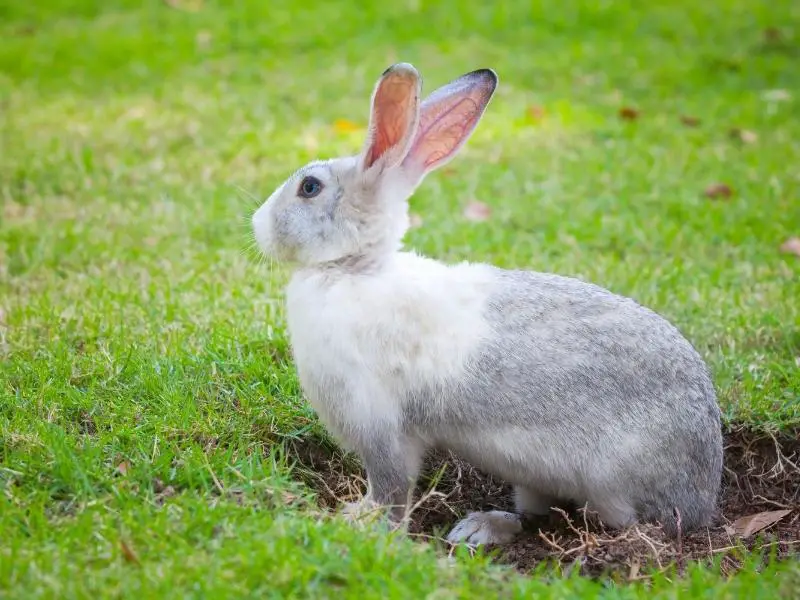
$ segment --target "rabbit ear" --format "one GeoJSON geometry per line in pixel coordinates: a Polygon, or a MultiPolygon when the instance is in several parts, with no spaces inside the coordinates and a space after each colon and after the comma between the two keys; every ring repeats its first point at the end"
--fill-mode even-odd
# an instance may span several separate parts
{"type": "Polygon", "coordinates": [[[420,178],[449,161],[467,140],[475,129],[496,88],[498,80],[496,73],[490,69],[481,69],[469,73],[436,90],[427,97],[421,105],[419,125],[411,147],[403,162],[403,167],[412,175],[420,178]]]}
{"type": "Polygon", "coordinates": [[[419,100],[421,88],[421,77],[414,67],[407,63],[398,63],[388,68],[377,83],[373,94],[368,137],[362,155],[362,167],[365,171],[377,165],[381,170],[398,165],[405,156],[415,134],[419,118],[419,100]]]}

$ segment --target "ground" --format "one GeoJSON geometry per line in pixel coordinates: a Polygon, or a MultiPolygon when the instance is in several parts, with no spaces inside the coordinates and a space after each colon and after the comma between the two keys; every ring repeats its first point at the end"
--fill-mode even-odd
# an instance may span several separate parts
{"type": "Polygon", "coordinates": [[[797,550],[800,410],[800,241],[800,122],[800,4],[787,0],[675,0],[659,3],[558,1],[489,3],[309,2],[278,8],[266,2],[9,0],[0,11],[0,597],[36,598],[310,596],[451,598],[494,594],[509,597],[788,597],[800,584],[797,550]],[[426,181],[411,203],[415,226],[405,239],[409,247],[446,261],[472,260],[573,275],[633,297],[674,321],[710,363],[726,422],[727,464],[720,525],[671,543],[651,528],[609,533],[578,508],[531,526],[519,542],[506,549],[452,550],[436,538],[465,511],[506,504],[505,487],[450,456],[433,457],[408,536],[344,522],[330,508],[359,488],[360,464],[338,450],[303,399],[290,357],[281,303],[285,271],[257,258],[247,220],[252,211],[290,172],[310,159],[357,152],[364,132],[369,92],[378,74],[398,60],[413,62],[424,74],[426,91],[474,68],[490,66],[500,74],[500,90],[462,156],[426,181]],[[790,510],[779,522],[744,540],[727,528],[734,518],[767,510],[790,510]]]}

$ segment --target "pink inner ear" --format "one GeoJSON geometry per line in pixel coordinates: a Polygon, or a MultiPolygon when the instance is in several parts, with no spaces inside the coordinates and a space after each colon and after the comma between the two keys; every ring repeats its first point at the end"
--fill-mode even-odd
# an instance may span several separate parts
{"type": "MultiPolygon", "coordinates": [[[[414,111],[416,111],[417,93],[417,78],[415,74],[404,72],[395,72],[387,75],[381,82],[377,89],[373,100],[371,141],[365,153],[364,165],[367,169],[388,152],[394,149],[400,152],[405,149],[399,146],[403,145],[414,123],[414,111]]],[[[398,156],[397,161],[402,157],[398,156]]]]}
{"type": "Polygon", "coordinates": [[[469,137],[476,126],[494,90],[493,81],[476,81],[471,78],[467,81],[459,80],[434,92],[422,105],[419,125],[415,139],[404,163],[418,168],[425,172],[433,169],[450,159],[469,137]]]}
{"type": "Polygon", "coordinates": [[[459,99],[453,106],[443,102],[422,116],[420,124],[420,135],[409,153],[426,171],[438,162],[450,157],[466,138],[475,126],[482,111],[478,104],[471,97],[459,99]]]}

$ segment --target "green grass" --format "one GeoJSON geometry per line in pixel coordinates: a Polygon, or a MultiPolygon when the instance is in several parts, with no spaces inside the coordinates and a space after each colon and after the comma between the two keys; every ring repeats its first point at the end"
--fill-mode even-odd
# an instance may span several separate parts
{"type": "Polygon", "coordinates": [[[365,125],[372,82],[390,62],[406,60],[422,69],[427,90],[475,67],[492,66],[500,73],[501,86],[481,126],[452,168],[430,177],[411,203],[425,224],[409,233],[407,245],[444,260],[478,260],[580,276],[647,303],[677,323],[711,364],[726,419],[773,431],[800,426],[800,257],[778,252],[783,240],[800,232],[800,3],[788,0],[738,0],[586,3],[570,0],[474,4],[469,10],[456,2],[297,3],[292,9],[257,1],[207,2],[195,13],[154,1],[8,0],[0,6],[0,428],[0,597],[31,598],[312,596],[445,598],[503,594],[508,597],[786,597],[800,585],[797,562],[760,567],[755,557],[732,579],[713,569],[692,568],[684,578],[657,576],[651,584],[620,585],[543,571],[527,578],[462,553],[453,567],[433,548],[350,526],[317,511],[281,456],[281,443],[289,437],[324,439],[326,433],[302,399],[287,347],[280,296],[285,273],[264,267],[249,250],[248,214],[287,175],[306,160],[357,152],[363,133],[334,128],[337,118],[365,125]],[[472,198],[488,203],[494,211],[487,223],[468,222],[460,214],[472,198]],[[708,200],[702,191],[720,181],[735,190],[729,199],[708,200]],[[735,127],[756,133],[755,144],[737,141],[728,134],[735,127]],[[618,118],[622,105],[642,111],[634,122],[618,118]],[[780,40],[765,40],[767,27],[779,27],[780,40]],[[700,119],[697,128],[680,123],[682,114],[700,119]],[[528,115],[532,105],[545,108],[541,121],[528,115]],[[125,559],[124,542],[137,557],[125,559]]]}

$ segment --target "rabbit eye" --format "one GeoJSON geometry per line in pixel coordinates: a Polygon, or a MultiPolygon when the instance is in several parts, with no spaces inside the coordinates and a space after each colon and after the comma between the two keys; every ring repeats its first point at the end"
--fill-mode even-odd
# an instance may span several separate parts
{"type": "Polygon", "coordinates": [[[298,189],[298,195],[304,198],[314,198],[322,191],[323,185],[317,178],[310,176],[306,176],[301,182],[298,189]]]}

